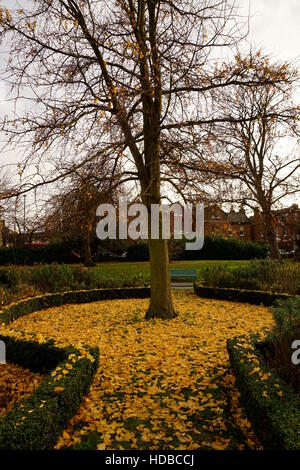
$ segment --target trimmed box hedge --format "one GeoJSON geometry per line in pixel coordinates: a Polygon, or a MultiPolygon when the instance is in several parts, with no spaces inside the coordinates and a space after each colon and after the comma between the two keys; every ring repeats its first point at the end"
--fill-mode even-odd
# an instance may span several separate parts
{"type": "Polygon", "coordinates": [[[85,348],[80,351],[72,347],[60,348],[54,346],[53,342],[39,344],[35,342],[15,339],[11,337],[1,336],[0,339],[5,342],[7,359],[10,362],[16,363],[35,371],[44,372],[48,368],[48,374],[31,396],[15,405],[13,409],[0,419],[0,450],[52,450],[59,437],[65,428],[69,419],[78,411],[83,395],[87,393],[98,365],[99,353],[97,348],[85,348]]]}
{"type": "Polygon", "coordinates": [[[206,298],[211,298],[223,300],[243,302],[243,303],[258,304],[258,305],[262,304],[266,306],[271,306],[275,300],[285,300],[295,297],[288,294],[280,293],[275,293],[253,290],[239,289],[231,288],[209,287],[203,286],[198,283],[194,283],[194,291],[198,296],[206,298]]]}
{"type": "MultiPolygon", "coordinates": [[[[53,340],[45,343],[41,343],[0,335],[0,340],[4,341],[6,348],[6,358],[8,362],[16,363],[33,371],[47,374],[44,380],[30,397],[15,405],[13,409],[0,419],[0,450],[52,450],[59,437],[65,428],[69,419],[76,413],[80,405],[83,395],[87,393],[91,384],[99,362],[99,353],[98,348],[85,348],[80,351],[71,346],[63,348],[55,346],[53,340]],[[59,371],[67,371],[66,376],[59,371]]],[[[121,288],[117,289],[97,289],[48,294],[30,298],[16,302],[4,307],[0,312],[0,323],[8,324],[21,316],[37,311],[64,304],[85,303],[101,300],[135,298],[146,298],[150,296],[150,288],[121,288]]]]}
{"type": "Polygon", "coordinates": [[[0,311],[0,323],[8,324],[18,318],[33,312],[66,304],[74,304],[87,303],[96,301],[117,299],[136,298],[145,298],[150,297],[150,288],[146,287],[138,287],[134,288],[99,289],[74,291],[70,291],[59,293],[51,293],[30,298],[18,301],[2,308],[0,311]]]}
{"type": "Polygon", "coordinates": [[[231,365],[236,378],[237,385],[241,393],[241,399],[253,427],[265,450],[300,450],[300,398],[294,391],[291,386],[278,377],[275,371],[269,367],[264,358],[263,351],[267,347],[267,343],[260,340],[258,336],[248,337],[244,336],[228,340],[227,347],[231,365]]]}

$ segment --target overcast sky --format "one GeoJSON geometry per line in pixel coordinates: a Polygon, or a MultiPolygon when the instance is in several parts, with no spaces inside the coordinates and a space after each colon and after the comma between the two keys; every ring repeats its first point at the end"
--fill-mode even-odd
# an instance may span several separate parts
{"type": "MultiPolygon", "coordinates": [[[[300,21],[300,0],[251,0],[250,6],[251,10],[250,31],[249,40],[251,40],[252,44],[263,49],[268,53],[279,59],[286,60],[300,59],[300,43],[299,39],[300,21]]],[[[245,5],[245,11],[247,11],[249,4],[248,0],[241,0],[241,5],[245,5]]]]}
{"type": "MultiPolygon", "coordinates": [[[[294,65],[300,65],[300,43],[299,39],[300,21],[300,0],[237,0],[241,8],[241,15],[247,17],[250,3],[250,33],[248,37],[248,42],[255,48],[261,48],[267,54],[271,54],[273,59],[295,61],[294,65]]],[[[6,91],[0,76],[0,113],[3,117],[7,113],[11,106],[5,103],[6,91]]],[[[13,151],[8,154],[0,156],[0,165],[4,158],[6,162],[17,159],[13,151]]],[[[20,0],[2,0],[2,6],[8,5],[12,8],[21,3],[20,0]]],[[[5,57],[2,45],[0,60],[5,57]]],[[[0,141],[4,138],[2,134],[0,141]]]]}

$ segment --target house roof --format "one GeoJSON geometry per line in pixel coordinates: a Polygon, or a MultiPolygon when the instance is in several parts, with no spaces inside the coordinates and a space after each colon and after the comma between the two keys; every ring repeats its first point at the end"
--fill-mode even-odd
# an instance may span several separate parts
{"type": "Polygon", "coordinates": [[[239,212],[234,211],[236,210],[231,209],[231,210],[227,215],[228,220],[232,223],[248,223],[249,221],[249,219],[242,208],[239,212]]]}

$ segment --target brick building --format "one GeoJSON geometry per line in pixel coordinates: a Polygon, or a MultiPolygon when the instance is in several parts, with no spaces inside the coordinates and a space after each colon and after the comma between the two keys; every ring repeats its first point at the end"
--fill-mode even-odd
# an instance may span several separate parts
{"type": "MultiPolygon", "coordinates": [[[[280,209],[273,212],[274,222],[277,240],[279,248],[288,251],[296,250],[299,245],[300,235],[300,209],[297,204],[294,204],[287,208],[280,209]]],[[[264,231],[262,215],[257,208],[252,217],[250,217],[251,229],[251,239],[256,241],[257,240],[264,240],[264,231]]]]}
{"type": "Polygon", "coordinates": [[[279,248],[285,249],[289,251],[291,250],[295,250],[299,247],[300,233],[300,209],[297,204],[294,204],[288,208],[282,209],[275,211],[276,230],[276,234],[278,242],[279,248]]]}
{"type": "MultiPolygon", "coordinates": [[[[252,216],[247,216],[243,207],[237,211],[232,208],[227,212],[217,205],[205,207],[204,214],[204,226],[205,236],[214,233],[224,236],[232,236],[240,240],[246,241],[264,241],[264,227],[262,214],[257,207],[252,216]]],[[[300,237],[300,209],[295,203],[290,207],[274,211],[274,220],[279,248],[288,251],[296,250],[299,245],[300,237]]],[[[173,233],[173,222],[171,216],[171,230],[173,233]]]]}
{"type": "Polygon", "coordinates": [[[221,235],[228,236],[233,236],[238,239],[245,241],[251,241],[251,227],[249,219],[246,214],[244,208],[241,207],[239,211],[235,211],[232,207],[228,213],[222,209],[218,206],[211,206],[205,208],[204,215],[204,221],[205,235],[212,233],[217,233],[221,235]]]}

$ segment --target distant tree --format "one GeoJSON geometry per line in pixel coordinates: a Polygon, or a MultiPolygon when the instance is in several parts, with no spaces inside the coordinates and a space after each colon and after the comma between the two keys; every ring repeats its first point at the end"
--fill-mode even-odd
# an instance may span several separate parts
{"type": "Polygon", "coordinates": [[[295,104],[293,97],[296,86],[299,82],[299,72],[286,63],[279,64],[270,62],[267,57],[261,57],[259,52],[257,61],[249,64],[249,72],[254,74],[256,67],[264,71],[266,80],[273,76],[281,76],[281,80],[258,87],[250,87],[238,86],[229,90],[223,90],[221,95],[216,91],[215,102],[220,104],[234,120],[215,125],[213,131],[214,145],[210,147],[213,156],[209,170],[211,174],[215,174],[223,183],[225,179],[232,182],[231,191],[225,185],[225,197],[228,201],[232,192],[232,201],[245,203],[253,208],[259,206],[262,212],[265,236],[270,248],[271,256],[275,258],[280,257],[277,241],[273,213],[278,203],[288,197],[300,192],[299,124],[300,110],[299,104],[295,104]],[[253,120],[254,115],[259,118],[253,120]]]}
{"type": "MultiPolygon", "coordinates": [[[[56,194],[52,196],[48,202],[49,211],[45,220],[45,226],[50,233],[54,233],[64,239],[70,239],[79,238],[83,242],[84,262],[87,267],[93,265],[91,249],[91,243],[95,230],[97,220],[96,215],[96,210],[100,203],[115,203],[117,198],[116,192],[112,191],[110,182],[106,180],[102,180],[101,175],[98,174],[94,165],[89,171],[83,170],[75,173],[69,178],[64,186],[58,186],[56,194]]],[[[101,168],[102,172],[105,168],[101,168]]]]}

